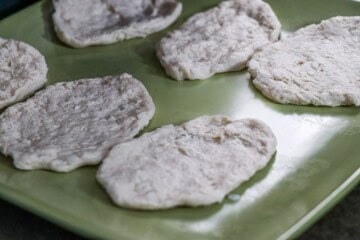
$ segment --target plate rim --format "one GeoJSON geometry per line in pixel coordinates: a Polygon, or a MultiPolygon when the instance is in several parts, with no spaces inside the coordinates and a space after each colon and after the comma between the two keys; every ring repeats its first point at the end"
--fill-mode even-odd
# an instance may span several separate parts
{"type": "MultiPolygon", "coordinates": [[[[0,184],[0,198],[10,203],[42,218],[79,235],[85,237],[114,239],[119,236],[115,236],[109,232],[105,232],[101,229],[84,227],[81,221],[74,221],[74,215],[70,215],[61,212],[61,210],[43,205],[43,203],[26,195],[22,195],[22,194],[1,183],[0,184]]],[[[277,238],[280,240],[293,239],[297,238],[308,229],[345,197],[352,190],[360,183],[360,168],[359,168],[352,174],[329,195],[324,199],[320,201],[317,205],[292,226],[277,238]]],[[[121,236],[121,238],[125,238],[125,236],[121,236]]]]}

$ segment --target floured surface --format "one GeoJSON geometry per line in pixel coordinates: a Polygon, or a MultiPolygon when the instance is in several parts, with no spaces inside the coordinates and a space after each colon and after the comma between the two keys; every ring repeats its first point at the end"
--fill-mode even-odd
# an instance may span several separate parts
{"type": "Polygon", "coordinates": [[[225,195],[247,180],[268,163],[275,151],[276,140],[271,130],[263,123],[254,119],[234,120],[221,116],[204,116],[185,123],[179,126],[167,125],[131,141],[120,144],[113,148],[99,169],[96,177],[110,195],[116,204],[123,207],[145,209],[163,209],[181,205],[192,206],[206,205],[222,201],[225,195]]]}
{"type": "Polygon", "coordinates": [[[167,74],[176,80],[193,79],[204,79],[208,78],[216,73],[239,70],[243,69],[249,59],[257,49],[265,45],[278,39],[280,32],[280,24],[269,5],[260,0],[232,0],[222,2],[217,6],[207,11],[196,14],[187,20],[179,29],[172,32],[162,39],[157,47],[157,55],[167,74]]]}
{"type": "Polygon", "coordinates": [[[53,18],[56,32],[59,38],[65,43],[73,47],[84,47],[94,45],[110,44],[121,40],[139,37],[144,37],[150,34],[161,30],[167,27],[175,21],[180,14],[183,6],[175,0],[74,0],[53,0],[55,11],[53,18]]]}
{"type": "Polygon", "coordinates": [[[335,17],[324,21],[317,25],[311,25],[299,30],[293,35],[278,42],[268,46],[262,51],[256,54],[249,63],[249,70],[253,78],[254,85],[267,97],[277,102],[286,104],[326,106],[330,106],[351,105],[360,106],[360,17],[335,17]]]}
{"type": "Polygon", "coordinates": [[[147,125],[154,113],[155,108],[151,98],[140,81],[127,74],[90,79],[84,79],[72,82],[57,83],[39,92],[32,98],[23,103],[17,104],[7,109],[0,117],[0,143],[1,151],[7,155],[11,155],[17,168],[26,170],[35,169],[46,169],[64,172],[70,171],[78,167],[89,164],[93,165],[99,163],[110,148],[114,145],[132,138],[147,125]]]}
{"type": "Polygon", "coordinates": [[[44,57],[33,47],[23,42],[14,40],[9,40],[0,38],[0,109],[13,104],[24,99],[29,95],[30,95],[43,86],[46,81],[47,67],[44,57]]]}

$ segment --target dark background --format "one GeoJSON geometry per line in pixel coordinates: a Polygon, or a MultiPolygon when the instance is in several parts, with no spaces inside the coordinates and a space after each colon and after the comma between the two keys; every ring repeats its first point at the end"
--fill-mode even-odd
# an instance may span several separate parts
{"type": "MultiPolygon", "coordinates": [[[[83,240],[84,238],[59,227],[47,221],[17,207],[5,201],[0,200],[0,239],[11,239],[15,240],[30,239],[43,240],[41,239],[64,240],[83,240]]],[[[348,195],[345,199],[300,237],[299,240],[356,240],[360,239],[360,185],[348,195]]],[[[0,20],[18,10],[27,6],[37,0],[0,0],[0,20]]]]}
{"type": "Polygon", "coordinates": [[[0,0],[0,20],[6,16],[27,6],[36,1],[37,0],[0,0]]]}

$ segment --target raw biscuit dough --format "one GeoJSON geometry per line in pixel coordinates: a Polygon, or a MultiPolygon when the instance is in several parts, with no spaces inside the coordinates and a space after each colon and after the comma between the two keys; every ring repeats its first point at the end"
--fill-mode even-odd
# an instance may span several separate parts
{"type": "Polygon", "coordinates": [[[256,50],[278,39],[281,26],[276,16],[268,4],[260,0],[229,0],[221,3],[217,6],[205,12],[198,13],[191,17],[177,30],[170,33],[162,39],[157,46],[157,55],[167,74],[171,77],[177,80],[192,79],[206,79],[217,73],[241,70],[245,67],[247,62],[256,50]]]}
{"type": "Polygon", "coordinates": [[[112,146],[132,138],[148,124],[154,113],[155,108],[151,98],[147,91],[140,81],[127,74],[116,76],[88,79],[83,79],[71,82],[64,82],[49,86],[26,101],[8,108],[0,117],[0,150],[6,155],[11,155],[17,168],[25,170],[38,169],[47,169],[62,172],[67,172],[84,165],[93,165],[99,163],[108,152],[112,146]]]}
{"type": "Polygon", "coordinates": [[[174,22],[180,14],[182,9],[182,4],[174,0],[53,0],[55,11],[53,15],[55,30],[60,40],[69,45],[76,48],[86,47],[92,45],[102,45],[114,43],[121,40],[139,37],[144,37],[150,34],[164,29],[174,22]]]}
{"type": "Polygon", "coordinates": [[[275,151],[276,145],[276,139],[270,128],[263,123],[255,119],[233,120],[223,116],[203,116],[185,123],[179,126],[167,125],[133,140],[115,146],[104,160],[97,173],[97,179],[110,195],[115,204],[124,207],[142,209],[163,209],[178,206],[200,206],[222,201],[226,195],[252,176],[268,163],[275,151]]]}
{"type": "Polygon", "coordinates": [[[254,55],[253,59],[248,64],[249,70],[252,76],[255,87],[261,91],[263,95],[276,102],[287,104],[304,105],[327,106],[353,105],[360,106],[360,17],[334,17],[323,21],[319,24],[313,24],[299,30],[292,35],[278,42],[265,47],[262,51],[254,55]]]}
{"type": "Polygon", "coordinates": [[[23,42],[9,39],[9,40],[0,38],[0,109],[6,107],[24,99],[33,93],[44,85],[46,81],[47,67],[44,56],[43,56],[33,47],[23,42]]]}

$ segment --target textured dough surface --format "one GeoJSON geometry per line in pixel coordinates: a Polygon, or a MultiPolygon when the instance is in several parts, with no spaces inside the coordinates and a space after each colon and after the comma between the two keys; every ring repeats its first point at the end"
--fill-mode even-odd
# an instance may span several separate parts
{"type": "Polygon", "coordinates": [[[276,139],[269,127],[257,120],[252,119],[238,120],[232,120],[223,116],[203,116],[178,126],[166,125],[152,132],[147,133],[136,139],[115,146],[104,160],[97,173],[97,178],[117,205],[130,208],[147,209],[161,209],[179,206],[199,206],[220,202],[231,191],[247,180],[268,163],[275,151],[276,145],[276,139]]]}
{"type": "Polygon", "coordinates": [[[176,80],[193,79],[205,79],[210,77],[216,73],[240,70],[245,68],[247,62],[257,49],[269,43],[277,40],[279,36],[281,26],[277,18],[269,5],[260,0],[229,0],[221,3],[217,6],[207,11],[196,14],[188,19],[179,29],[170,33],[162,39],[157,46],[157,55],[167,74],[176,80]]]}
{"type": "Polygon", "coordinates": [[[84,165],[91,165],[99,163],[112,146],[132,138],[144,127],[148,124],[154,113],[155,108],[151,98],[140,81],[127,74],[123,74],[119,76],[109,76],[101,78],[83,79],[71,82],[64,82],[49,86],[25,102],[9,107],[0,117],[0,149],[4,154],[12,156],[16,167],[23,170],[38,169],[47,169],[55,171],[66,172],[84,165]]]}
{"type": "Polygon", "coordinates": [[[299,30],[287,38],[266,47],[260,52],[255,55],[248,65],[255,87],[261,91],[263,95],[276,102],[287,104],[325,106],[330,106],[351,105],[360,106],[360,17],[335,17],[323,21],[318,25],[313,24],[299,30]]]}
{"type": "Polygon", "coordinates": [[[0,38],[0,109],[6,107],[24,99],[29,95],[30,95],[43,86],[46,81],[47,67],[44,57],[33,47],[23,42],[14,40],[9,40],[0,38]]]}
{"type": "Polygon", "coordinates": [[[182,9],[182,4],[174,0],[53,0],[55,11],[53,15],[55,30],[59,38],[65,43],[73,47],[79,48],[94,45],[101,45],[114,43],[123,40],[138,37],[144,37],[150,34],[161,30],[167,27],[175,21],[180,14],[182,9]]]}

